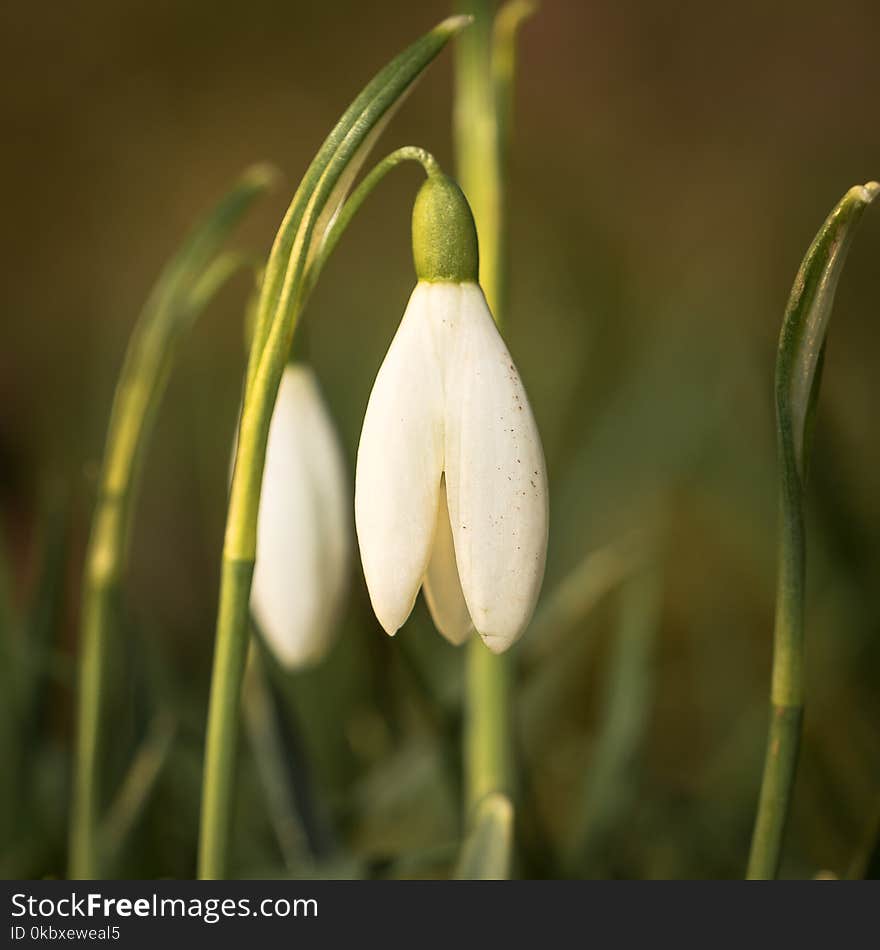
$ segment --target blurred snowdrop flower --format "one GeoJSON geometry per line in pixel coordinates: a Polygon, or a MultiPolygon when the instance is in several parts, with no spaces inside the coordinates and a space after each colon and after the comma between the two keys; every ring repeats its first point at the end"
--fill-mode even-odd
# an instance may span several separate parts
{"type": "Polygon", "coordinates": [[[494,322],[478,281],[477,238],[470,209],[457,184],[437,173],[429,177],[418,194],[413,213],[413,249],[418,282],[373,387],[366,412],[357,459],[355,502],[356,527],[366,581],[374,610],[384,629],[392,636],[407,620],[421,586],[437,629],[454,644],[463,643],[474,630],[494,653],[503,652],[520,636],[532,616],[543,578],[548,535],[548,492],[545,462],[539,433],[520,377],[494,322]]]}
{"type": "Polygon", "coordinates": [[[271,422],[258,519],[256,562],[251,595],[251,610],[268,646],[285,669],[297,669],[320,660],[331,646],[347,592],[351,544],[348,485],[341,448],[312,370],[303,364],[289,364],[284,371],[271,422]]]}

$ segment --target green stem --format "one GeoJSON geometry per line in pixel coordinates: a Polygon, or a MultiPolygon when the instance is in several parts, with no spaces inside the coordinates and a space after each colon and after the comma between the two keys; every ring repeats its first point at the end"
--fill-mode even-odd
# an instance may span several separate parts
{"type": "Polygon", "coordinates": [[[778,872],[784,835],[793,789],[799,750],[803,705],[787,707],[773,703],[771,710],[771,717],[761,790],[747,874],[749,880],[766,880],[775,878],[778,872]]]}
{"type": "Polygon", "coordinates": [[[778,388],[778,425],[780,432],[780,531],[776,611],[774,626],[770,721],[761,790],[747,873],[748,879],[773,879],[778,873],[784,834],[791,803],[799,751],[803,708],[804,599],[806,555],[803,516],[801,476],[795,459],[786,386],[778,388]]]}
{"type": "MultiPolygon", "coordinates": [[[[459,182],[471,206],[478,233],[480,253],[480,282],[499,328],[506,315],[507,279],[505,230],[503,222],[504,175],[510,124],[509,117],[513,73],[515,26],[509,29],[504,25],[521,21],[518,15],[511,20],[505,7],[500,14],[493,47],[493,4],[487,0],[468,0],[459,4],[460,11],[474,15],[473,25],[461,38],[455,49],[456,98],[454,111],[456,154],[459,182]]],[[[464,749],[466,814],[471,821],[477,804],[489,793],[501,792],[511,796],[514,784],[513,737],[511,715],[511,696],[515,675],[511,655],[493,655],[476,636],[467,644],[464,749]]]]}
{"type": "Polygon", "coordinates": [[[221,579],[221,590],[207,732],[199,846],[199,877],[203,879],[218,879],[223,877],[226,869],[235,768],[239,729],[239,702],[249,637],[239,635],[240,630],[248,630],[250,590],[254,567],[254,558],[240,560],[224,556],[221,579]]]}
{"type": "Polygon", "coordinates": [[[494,655],[479,638],[475,637],[467,644],[466,673],[464,749],[465,769],[465,798],[466,814],[470,820],[480,802],[490,793],[497,792],[512,795],[514,767],[511,713],[511,696],[514,673],[509,655],[494,655]]]}
{"type": "MultiPolygon", "coordinates": [[[[480,282],[497,323],[501,324],[502,315],[499,310],[500,208],[500,166],[497,139],[497,119],[491,71],[491,44],[492,4],[486,0],[470,0],[459,5],[459,10],[474,15],[474,23],[457,45],[455,52],[456,97],[454,114],[457,170],[460,184],[471,206],[477,228],[480,252],[480,282]]],[[[492,791],[511,794],[513,781],[513,744],[510,703],[512,673],[510,655],[493,655],[478,637],[473,637],[467,645],[464,735],[465,813],[469,823],[475,817],[477,804],[492,791]]]]}
{"type": "Polygon", "coordinates": [[[505,316],[500,309],[501,276],[499,272],[502,256],[501,195],[503,189],[498,111],[492,67],[492,28],[494,3],[489,0],[462,0],[458,4],[459,11],[473,14],[474,22],[455,47],[455,68],[456,90],[454,121],[457,172],[460,185],[471,206],[477,228],[480,253],[480,282],[497,323],[501,326],[505,316]]]}
{"type": "MultiPolygon", "coordinates": [[[[115,582],[110,577],[103,579],[93,574],[87,582],[87,590],[82,607],[80,661],[78,690],[77,741],[70,846],[69,878],[74,879],[92,879],[100,876],[98,845],[99,796],[98,791],[99,757],[102,736],[101,725],[110,629],[115,582]]],[[[100,502],[105,511],[113,509],[109,499],[100,502]]],[[[94,554],[87,559],[94,563],[94,554]]]]}
{"type": "MultiPolygon", "coordinates": [[[[781,478],[780,506],[781,512],[776,613],[774,626],[770,721],[761,790],[747,874],[749,879],[773,879],[778,872],[786,823],[791,803],[799,751],[803,708],[805,548],[801,485],[789,438],[783,437],[780,444],[781,478]]],[[[780,429],[784,428],[788,415],[783,411],[780,415],[780,429]]]]}

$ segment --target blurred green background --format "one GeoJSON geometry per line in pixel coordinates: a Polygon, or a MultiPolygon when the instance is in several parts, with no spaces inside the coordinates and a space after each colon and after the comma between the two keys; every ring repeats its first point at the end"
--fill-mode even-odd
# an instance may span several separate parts
{"type": "MultiPolygon", "coordinates": [[[[520,764],[517,872],[524,876],[725,877],[743,874],[763,756],[773,607],[776,511],[772,371],[781,314],[800,259],[828,211],[850,185],[879,177],[880,6],[870,0],[794,3],[547,3],[522,32],[510,189],[513,292],[507,334],[543,434],[551,481],[551,540],[542,616],[562,580],[578,568],[597,601],[568,622],[537,624],[518,647],[517,730],[520,764]],[[649,581],[616,582],[615,553],[646,523],[661,525],[649,581]]],[[[2,876],[64,874],[79,576],[109,407],[128,335],[154,277],[196,218],[252,160],[273,160],[288,178],[249,218],[238,243],[264,256],[299,176],[350,98],[389,57],[447,13],[446,4],[87,0],[60,4],[4,3],[0,11],[0,180],[4,181],[0,345],[0,522],[17,616],[4,673],[39,683],[27,727],[4,729],[2,876]]],[[[315,671],[273,679],[290,770],[307,798],[302,842],[284,851],[247,741],[243,742],[233,861],[235,875],[430,876],[447,874],[461,829],[458,739],[462,655],[433,632],[422,603],[394,642],[379,630],[356,564],[350,608],[336,648],[315,671]]],[[[136,519],[103,781],[111,798],[136,750],[176,723],[169,754],[113,870],[128,877],[193,875],[201,761],[229,457],[243,367],[242,308],[250,286],[242,276],[211,307],[181,352],[154,433],[136,519]]],[[[846,873],[868,846],[880,800],[880,513],[876,326],[880,307],[880,213],[866,213],[839,290],[826,362],[809,495],[808,682],[805,741],[782,874],[846,873]]],[[[365,207],[328,267],[304,319],[308,350],[352,463],[368,392],[413,284],[407,221],[419,174],[413,169],[395,173],[365,207]]],[[[426,146],[451,168],[451,57],[445,53],[399,112],[375,155],[404,143],[426,146]]]]}

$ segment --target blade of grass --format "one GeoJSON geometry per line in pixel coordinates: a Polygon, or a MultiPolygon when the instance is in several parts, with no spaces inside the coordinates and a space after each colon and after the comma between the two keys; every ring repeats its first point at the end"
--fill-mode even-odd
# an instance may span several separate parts
{"type": "Polygon", "coordinates": [[[312,787],[312,775],[308,769],[301,740],[281,695],[274,685],[269,665],[271,661],[267,653],[256,647],[256,639],[252,639],[245,676],[243,707],[251,748],[261,778],[269,813],[283,859],[290,874],[311,865],[317,866],[331,857],[335,847],[323,822],[312,787]]]}
{"type": "Polygon", "coordinates": [[[294,805],[294,796],[288,772],[284,765],[283,752],[259,663],[252,645],[249,653],[243,688],[243,708],[249,741],[264,792],[269,816],[286,870],[291,874],[299,866],[306,851],[306,838],[294,805]]]}
{"type": "Polygon", "coordinates": [[[610,834],[635,799],[636,789],[633,773],[645,736],[653,687],[653,664],[654,648],[660,624],[661,582],[657,567],[647,567],[627,581],[620,590],[620,620],[613,647],[603,697],[603,707],[597,739],[583,787],[580,813],[571,836],[565,863],[576,876],[588,869],[610,834]]]}
{"type": "Polygon", "coordinates": [[[641,532],[634,532],[627,536],[588,553],[550,592],[539,607],[527,633],[530,654],[533,659],[545,657],[558,650],[567,634],[585,619],[601,600],[623,583],[637,568],[644,557],[644,538],[641,532]]]}
{"type": "Polygon", "coordinates": [[[133,829],[141,817],[169,757],[177,731],[177,722],[174,716],[167,712],[159,712],[155,717],[147,735],[135,756],[113,802],[109,808],[100,828],[101,853],[103,866],[107,872],[113,870],[133,829]]]}

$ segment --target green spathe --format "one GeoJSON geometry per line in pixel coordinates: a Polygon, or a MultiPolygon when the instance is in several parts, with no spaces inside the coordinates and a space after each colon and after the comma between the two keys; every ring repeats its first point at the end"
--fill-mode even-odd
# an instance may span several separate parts
{"type": "Polygon", "coordinates": [[[413,209],[412,222],[413,257],[418,279],[429,282],[478,282],[479,258],[476,229],[470,207],[460,187],[451,179],[440,172],[429,176],[417,195],[413,209]]]}

